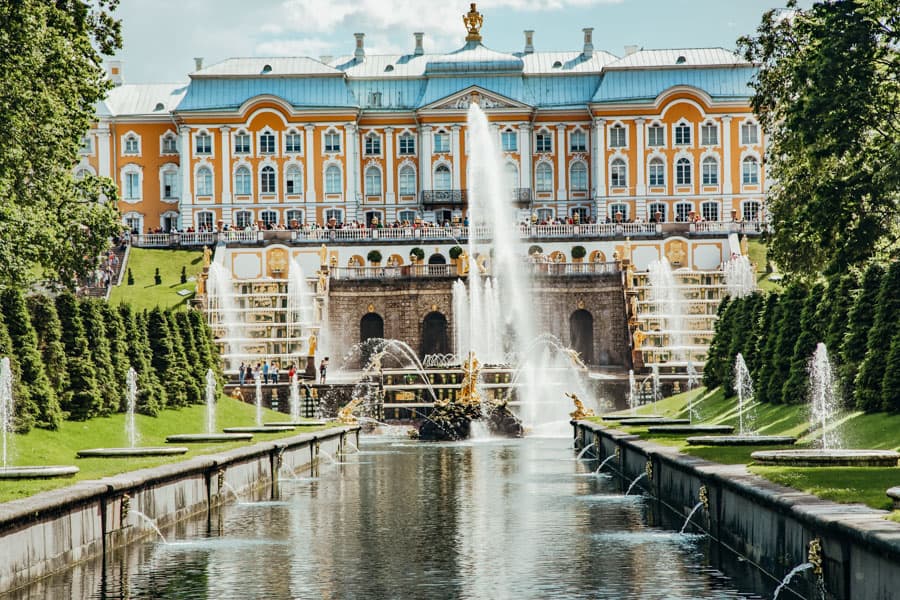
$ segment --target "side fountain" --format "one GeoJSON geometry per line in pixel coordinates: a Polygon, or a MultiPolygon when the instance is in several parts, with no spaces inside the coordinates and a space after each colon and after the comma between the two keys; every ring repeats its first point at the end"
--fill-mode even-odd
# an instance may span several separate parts
{"type": "Polygon", "coordinates": [[[78,467],[72,466],[10,466],[11,458],[11,437],[14,432],[15,408],[15,399],[12,392],[12,372],[9,357],[4,357],[0,362],[0,431],[2,438],[2,458],[3,464],[0,468],[0,479],[27,479],[61,477],[70,477],[79,471],[78,467]]]}
{"type": "Polygon", "coordinates": [[[236,441],[249,441],[254,437],[250,432],[233,432],[217,433],[213,431],[215,424],[215,411],[217,392],[217,380],[214,372],[209,368],[206,377],[206,407],[207,413],[206,433],[177,434],[166,437],[167,443],[216,443],[236,441]]]}
{"type": "Polygon", "coordinates": [[[751,455],[758,465],[784,465],[809,467],[828,466],[873,466],[896,467],[900,458],[900,453],[894,451],[861,449],[841,449],[834,428],[834,421],[838,408],[835,380],[825,344],[819,342],[809,364],[811,415],[810,430],[819,429],[821,447],[817,449],[758,451],[751,455]]]}

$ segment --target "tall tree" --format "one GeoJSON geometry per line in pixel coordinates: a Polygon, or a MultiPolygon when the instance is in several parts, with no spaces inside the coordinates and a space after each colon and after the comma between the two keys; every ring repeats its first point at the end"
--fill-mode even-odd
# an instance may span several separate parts
{"type": "Polygon", "coordinates": [[[28,387],[22,383],[20,366],[14,348],[14,344],[1,317],[0,319],[0,359],[9,357],[12,382],[12,394],[15,405],[13,428],[16,432],[27,433],[34,425],[38,409],[32,401],[28,387]]]}
{"type": "Polygon", "coordinates": [[[783,268],[796,273],[814,273],[826,264],[833,273],[883,252],[897,253],[900,216],[900,151],[896,143],[900,130],[897,108],[900,104],[900,21],[895,0],[816,1],[809,10],[796,10],[796,0],[789,1],[789,11],[767,11],[755,35],[738,40],[746,58],[761,66],[753,84],[752,106],[768,136],[767,169],[773,184],[766,204],[776,229],[770,247],[773,259],[783,268]]]}
{"type": "Polygon", "coordinates": [[[93,259],[107,246],[109,237],[120,230],[115,202],[97,202],[103,197],[113,201],[117,194],[112,180],[92,176],[76,182],[72,174],[80,141],[95,118],[96,106],[110,87],[102,68],[102,55],[111,55],[121,46],[120,25],[111,15],[119,0],[15,0],[0,3],[0,69],[4,83],[0,91],[0,186],[0,283],[21,285],[39,273],[55,277],[69,285],[93,266],[93,259]]]}
{"type": "Polygon", "coordinates": [[[138,374],[137,385],[138,390],[137,405],[137,412],[155,417],[161,408],[165,406],[166,402],[165,392],[151,363],[152,354],[145,324],[136,312],[132,310],[131,305],[123,303],[118,307],[125,330],[129,332],[127,349],[127,357],[130,365],[138,374]]]}
{"type": "Polygon", "coordinates": [[[38,346],[47,375],[57,395],[58,401],[61,406],[66,404],[70,391],[66,353],[62,340],[61,324],[52,298],[42,293],[28,297],[28,304],[31,317],[37,336],[38,346]]]}
{"type": "Polygon", "coordinates": [[[857,407],[868,412],[881,410],[883,373],[894,334],[898,329],[898,317],[900,317],[900,261],[896,261],[891,264],[882,280],[876,303],[871,309],[875,311],[875,318],[868,335],[866,354],[857,374],[854,395],[857,407]]]}
{"type": "Polygon", "coordinates": [[[175,317],[175,311],[169,309],[164,312],[167,319],[174,352],[177,358],[180,371],[185,375],[184,384],[188,403],[199,404],[204,402],[203,383],[204,379],[197,379],[187,351],[183,332],[175,317]]]}
{"type": "Polygon", "coordinates": [[[855,398],[855,382],[859,367],[866,355],[869,332],[875,319],[875,308],[882,280],[884,276],[884,270],[878,263],[872,263],[866,270],[862,278],[861,287],[856,294],[852,307],[847,316],[847,331],[840,348],[839,374],[845,398],[855,398]]]}
{"type": "Polygon", "coordinates": [[[72,420],[85,420],[102,413],[103,407],[103,400],[98,388],[94,366],[91,357],[90,347],[81,318],[77,299],[71,292],[65,292],[57,296],[56,303],[57,312],[62,326],[62,339],[66,352],[71,394],[66,397],[62,408],[68,412],[72,420]]]}
{"type": "Polygon", "coordinates": [[[182,407],[188,404],[186,386],[189,376],[183,367],[173,343],[172,337],[167,317],[161,309],[157,307],[147,313],[147,330],[152,352],[152,365],[165,388],[168,407],[182,407]]]}
{"type": "Polygon", "coordinates": [[[769,383],[772,379],[772,375],[776,367],[775,362],[777,354],[778,336],[784,313],[784,300],[785,294],[777,294],[771,293],[763,318],[765,323],[762,327],[757,347],[757,370],[753,372],[756,399],[763,402],[776,402],[780,400],[780,389],[770,388],[769,383]]]}
{"type": "Polygon", "coordinates": [[[90,356],[94,366],[96,380],[102,399],[101,414],[108,415],[118,410],[123,404],[124,386],[117,384],[115,372],[112,363],[110,351],[110,339],[100,306],[102,301],[93,299],[86,299],[79,302],[80,314],[87,338],[91,340],[90,347],[90,356]]]}
{"type": "Polygon", "coordinates": [[[729,296],[721,301],[717,310],[717,318],[714,326],[715,334],[707,352],[707,359],[703,373],[703,384],[710,389],[724,384],[723,373],[728,365],[726,354],[730,345],[730,330],[729,315],[733,302],[729,296]]]}
{"type": "Polygon", "coordinates": [[[119,311],[107,302],[102,302],[98,305],[108,338],[110,359],[116,387],[119,391],[118,395],[119,406],[115,406],[112,410],[123,412],[127,410],[127,375],[130,364],[128,356],[128,344],[125,327],[119,311]]]}
{"type": "Polygon", "coordinates": [[[808,368],[810,359],[822,337],[822,325],[818,318],[818,309],[820,301],[824,293],[824,287],[821,283],[811,288],[804,302],[800,320],[799,335],[795,338],[788,377],[782,388],[782,403],[789,404],[795,404],[805,402],[808,397],[809,385],[809,379],[808,368]]]}
{"type": "Polygon", "coordinates": [[[0,303],[9,334],[19,360],[20,372],[23,384],[27,385],[31,399],[37,411],[35,415],[35,425],[47,429],[57,429],[62,419],[61,411],[56,392],[50,381],[38,347],[38,339],[33,327],[22,290],[18,288],[7,288],[0,295],[0,303]]]}

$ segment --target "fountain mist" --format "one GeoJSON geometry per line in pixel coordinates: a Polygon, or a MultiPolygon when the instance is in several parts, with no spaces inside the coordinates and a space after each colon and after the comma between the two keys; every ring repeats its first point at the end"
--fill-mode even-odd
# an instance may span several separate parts
{"type": "Polygon", "coordinates": [[[295,422],[300,419],[301,406],[299,386],[299,382],[296,372],[291,376],[290,385],[290,390],[289,405],[291,420],[295,422]]]}
{"type": "Polygon", "coordinates": [[[836,383],[828,356],[827,348],[824,343],[818,343],[809,364],[809,389],[811,405],[811,426],[821,428],[822,449],[833,449],[842,447],[840,437],[833,427],[834,418],[838,410],[838,396],[835,392],[836,383]]]}
{"type": "Polygon", "coordinates": [[[261,370],[257,375],[254,382],[255,390],[255,396],[254,403],[256,408],[257,420],[257,425],[261,425],[263,393],[262,389],[261,370]]]}
{"type": "Polygon", "coordinates": [[[136,410],[137,388],[137,373],[133,368],[129,368],[127,375],[127,407],[125,427],[126,437],[131,448],[136,448],[138,441],[138,435],[135,416],[136,410]]]}
{"type": "Polygon", "coordinates": [[[221,325],[225,331],[224,340],[229,358],[226,362],[226,369],[233,370],[241,352],[241,345],[239,340],[243,338],[243,319],[236,300],[233,280],[229,271],[216,262],[212,262],[209,267],[207,283],[207,294],[209,309],[209,322],[211,326],[221,325]]]}
{"type": "Polygon", "coordinates": [[[754,394],[753,383],[747,366],[741,353],[736,356],[734,367],[734,388],[736,392],[738,400],[739,430],[739,435],[745,435],[745,420],[749,423],[751,419],[745,417],[745,403],[749,403],[754,394]]]}
{"type": "Polygon", "coordinates": [[[215,373],[212,369],[208,369],[206,376],[206,432],[211,434],[215,432],[216,426],[216,407],[217,381],[215,373]]]}
{"type": "Polygon", "coordinates": [[[10,445],[10,436],[13,431],[15,408],[12,390],[12,374],[9,357],[4,357],[0,362],[0,428],[2,428],[2,455],[3,467],[7,467],[9,463],[10,445]]]}

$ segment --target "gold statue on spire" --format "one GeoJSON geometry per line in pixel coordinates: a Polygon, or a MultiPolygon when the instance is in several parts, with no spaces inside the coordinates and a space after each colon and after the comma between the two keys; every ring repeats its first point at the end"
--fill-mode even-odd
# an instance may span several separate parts
{"type": "Polygon", "coordinates": [[[470,10],[467,14],[463,15],[463,20],[468,32],[466,39],[467,42],[482,42],[482,37],[480,34],[480,30],[483,24],[483,15],[476,10],[476,3],[470,3],[470,10]]]}

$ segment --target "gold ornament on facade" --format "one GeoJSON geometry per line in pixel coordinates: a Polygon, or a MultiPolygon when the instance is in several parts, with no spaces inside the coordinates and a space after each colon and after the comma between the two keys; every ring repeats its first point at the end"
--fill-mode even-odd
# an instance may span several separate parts
{"type": "Polygon", "coordinates": [[[640,350],[644,341],[646,340],[648,334],[644,333],[639,327],[634,330],[633,337],[633,350],[640,350]]]}
{"type": "Polygon", "coordinates": [[[284,249],[276,248],[268,252],[267,261],[270,275],[280,275],[286,271],[288,263],[287,253],[284,249]]]}
{"type": "Polygon", "coordinates": [[[679,265],[683,264],[687,255],[687,243],[681,240],[673,240],[666,244],[666,248],[665,255],[671,265],[679,265]]]}
{"type": "Polygon", "coordinates": [[[480,30],[483,25],[484,17],[476,10],[476,3],[470,3],[470,11],[462,17],[463,21],[468,33],[465,41],[482,42],[482,37],[480,34],[480,30]]]}
{"type": "Polygon", "coordinates": [[[307,357],[314,357],[316,352],[317,346],[317,337],[315,333],[311,333],[308,340],[308,350],[307,357]]]}
{"type": "Polygon", "coordinates": [[[372,313],[376,312],[375,311],[375,307],[374,304],[369,303],[367,307],[367,312],[372,313]]]}
{"type": "Polygon", "coordinates": [[[573,420],[581,420],[590,417],[596,416],[593,410],[586,408],[578,396],[574,393],[568,393],[564,394],[571,399],[575,406],[575,410],[569,414],[573,420]]]}
{"type": "Polygon", "coordinates": [[[580,309],[584,309],[585,307],[585,303],[583,300],[579,300],[577,303],[577,308],[580,309]]]}
{"type": "Polygon", "coordinates": [[[741,252],[743,256],[749,256],[749,244],[748,239],[746,233],[741,237],[740,244],[741,252]]]}

